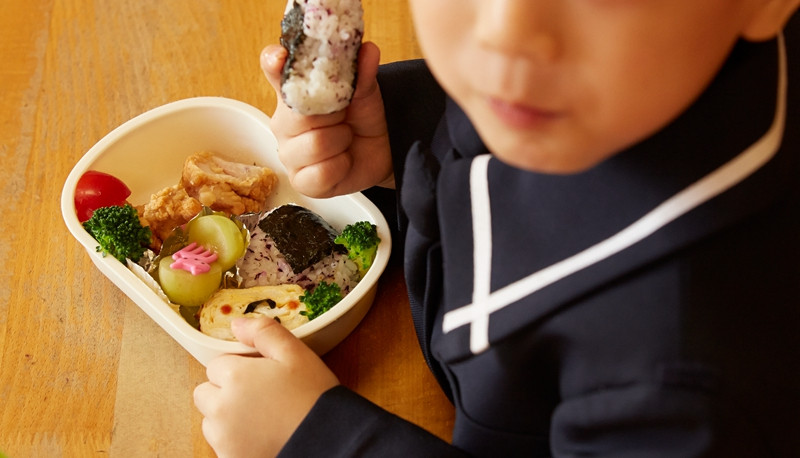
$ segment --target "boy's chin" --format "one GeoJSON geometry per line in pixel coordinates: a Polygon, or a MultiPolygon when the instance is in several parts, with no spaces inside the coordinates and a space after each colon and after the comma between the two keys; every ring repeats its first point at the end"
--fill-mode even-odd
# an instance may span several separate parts
{"type": "Polygon", "coordinates": [[[494,156],[506,164],[519,169],[531,172],[547,174],[564,175],[581,173],[593,167],[610,155],[599,155],[584,153],[572,153],[565,149],[535,147],[531,145],[512,145],[508,144],[493,146],[487,141],[487,145],[494,156]]]}

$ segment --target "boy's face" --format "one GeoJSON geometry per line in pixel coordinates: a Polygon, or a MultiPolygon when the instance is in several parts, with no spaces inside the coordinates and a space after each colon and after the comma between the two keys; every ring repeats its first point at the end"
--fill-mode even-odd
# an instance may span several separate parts
{"type": "Polygon", "coordinates": [[[712,80],[752,15],[754,0],[410,0],[419,41],[435,77],[467,113],[490,150],[502,160],[520,168],[548,173],[568,173],[583,170],[656,132],[686,109],[712,80]]]}

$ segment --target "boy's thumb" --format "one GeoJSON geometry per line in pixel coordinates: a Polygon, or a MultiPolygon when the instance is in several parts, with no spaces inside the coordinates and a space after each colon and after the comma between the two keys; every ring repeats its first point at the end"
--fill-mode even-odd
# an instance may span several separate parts
{"type": "Polygon", "coordinates": [[[260,64],[266,78],[277,94],[280,95],[280,85],[282,68],[289,52],[280,45],[273,44],[263,48],[260,58],[260,64]]]}
{"type": "Polygon", "coordinates": [[[380,59],[380,50],[376,44],[372,42],[364,42],[359,50],[357,80],[355,92],[353,98],[360,98],[368,96],[378,90],[377,77],[380,59]]]}
{"type": "Polygon", "coordinates": [[[258,318],[236,318],[231,324],[232,331],[237,340],[246,345],[253,347],[265,357],[277,360],[283,360],[288,355],[300,348],[308,348],[286,328],[274,320],[266,317],[258,318]]]}

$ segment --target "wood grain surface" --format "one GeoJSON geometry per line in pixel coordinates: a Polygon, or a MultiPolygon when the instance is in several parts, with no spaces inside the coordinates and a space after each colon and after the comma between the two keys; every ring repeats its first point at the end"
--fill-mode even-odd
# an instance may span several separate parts
{"type": "MultiPolygon", "coordinates": [[[[105,456],[213,456],[200,431],[201,418],[191,401],[194,387],[205,380],[204,369],[93,266],[89,256],[67,232],[58,207],[63,184],[74,163],[110,130],[138,114],[174,100],[203,95],[222,96],[245,101],[271,115],[276,97],[262,76],[258,57],[264,45],[278,41],[283,0],[3,0],[0,6],[0,156],[2,167],[0,226],[0,451],[10,457],[105,456]]],[[[383,407],[449,440],[454,411],[426,368],[414,336],[402,272],[395,261],[382,277],[375,305],[356,331],[324,358],[343,383],[383,407]]],[[[381,46],[383,63],[420,56],[405,1],[365,1],[366,38],[381,46]]]]}

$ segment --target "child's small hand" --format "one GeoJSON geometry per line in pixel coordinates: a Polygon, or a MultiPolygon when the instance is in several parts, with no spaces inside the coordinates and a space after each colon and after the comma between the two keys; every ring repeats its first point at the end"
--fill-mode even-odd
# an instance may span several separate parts
{"type": "Polygon", "coordinates": [[[268,318],[235,320],[231,328],[238,340],[257,349],[264,357],[224,355],[212,360],[206,369],[209,381],[198,386],[194,392],[195,405],[204,417],[202,431],[208,442],[220,457],[257,456],[273,456],[277,454],[310,410],[321,394],[339,383],[336,377],[316,354],[280,324],[268,318]]]}
{"type": "Polygon", "coordinates": [[[394,181],[384,107],[376,77],[380,55],[379,49],[373,43],[367,42],[362,45],[359,55],[358,80],[352,102],[346,109],[329,115],[303,116],[293,111],[283,103],[280,93],[281,70],[287,55],[287,50],[276,44],[265,48],[261,56],[261,66],[269,82],[276,92],[278,101],[276,109],[272,116],[271,127],[279,143],[279,156],[286,168],[293,187],[304,194],[314,197],[328,197],[359,191],[375,185],[393,187],[394,181]]]}

